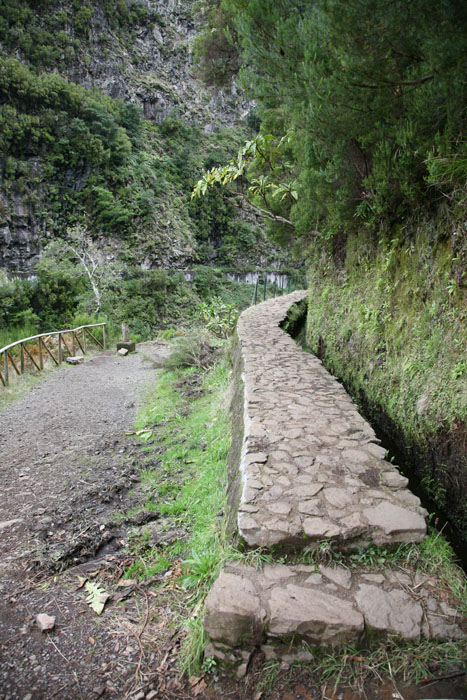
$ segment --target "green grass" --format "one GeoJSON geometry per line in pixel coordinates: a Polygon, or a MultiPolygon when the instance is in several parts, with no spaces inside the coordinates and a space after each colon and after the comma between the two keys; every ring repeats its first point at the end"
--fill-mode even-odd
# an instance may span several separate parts
{"type": "Polygon", "coordinates": [[[38,332],[35,325],[25,325],[11,328],[0,328],[0,349],[18,340],[36,335],[38,332]]]}
{"type": "Polygon", "coordinates": [[[149,495],[144,504],[144,510],[155,509],[162,515],[162,522],[167,529],[175,527],[186,531],[187,536],[179,538],[161,553],[157,548],[149,548],[143,538],[136,539],[130,546],[136,559],[126,573],[129,577],[147,578],[181,564],[181,584],[186,590],[186,616],[183,623],[186,633],[181,659],[183,670],[190,672],[199,669],[206,640],[201,622],[203,601],[223,563],[232,553],[224,537],[223,512],[226,489],[226,460],[230,442],[229,415],[225,399],[230,377],[230,370],[225,361],[221,360],[207,372],[199,372],[193,368],[161,371],[155,388],[148,395],[146,405],[138,416],[136,430],[143,435],[152,434],[157,435],[157,444],[161,449],[159,466],[143,470],[141,477],[143,487],[149,495]],[[196,377],[203,392],[201,396],[189,394],[196,377]]]}

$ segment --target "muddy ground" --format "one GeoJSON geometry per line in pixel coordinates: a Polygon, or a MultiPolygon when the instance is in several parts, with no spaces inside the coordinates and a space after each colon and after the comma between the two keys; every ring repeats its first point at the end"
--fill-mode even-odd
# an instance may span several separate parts
{"type": "MultiPolygon", "coordinates": [[[[240,698],[251,700],[287,700],[366,697],[363,691],[337,691],[315,684],[311,676],[284,667],[269,687],[260,655],[253,660],[247,678],[237,681],[229,676],[206,675],[190,679],[181,678],[177,667],[181,637],[176,621],[184,614],[184,592],[177,584],[177,571],[169,570],[142,584],[124,577],[134,555],[127,548],[129,533],[152,520],[156,545],[187,534],[173,529],[158,532],[157,513],[130,514],[145,500],[139,478],[142,467],[157,466],[158,444],[148,454],[132,432],[137,409],[156,379],[157,365],[167,354],[167,347],[150,342],[139,346],[139,352],[122,359],[110,351],[89,359],[82,365],[60,368],[41,379],[29,392],[0,409],[0,700],[85,700],[96,698],[142,700],[208,698],[240,698]],[[109,597],[100,616],[86,602],[86,583],[98,584],[109,597]],[[42,613],[54,618],[53,629],[41,631],[35,618],[42,613]]],[[[398,689],[406,700],[417,698],[464,697],[462,684],[443,686],[439,683],[422,689],[398,689]]],[[[368,698],[396,698],[394,684],[383,682],[366,690],[368,698]]]]}

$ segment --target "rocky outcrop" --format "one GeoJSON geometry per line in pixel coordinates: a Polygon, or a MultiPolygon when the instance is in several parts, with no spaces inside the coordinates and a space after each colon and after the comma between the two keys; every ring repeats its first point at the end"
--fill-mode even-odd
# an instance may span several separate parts
{"type": "MultiPolygon", "coordinates": [[[[252,104],[240,96],[234,84],[222,89],[208,88],[197,78],[193,57],[194,42],[202,22],[195,3],[189,0],[149,0],[145,3],[150,21],[123,29],[111,27],[99,2],[95,1],[86,37],[73,26],[73,10],[70,3],[63,3],[61,10],[68,18],[66,32],[74,59],[59,60],[57,68],[64,77],[89,89],[96,88],[113,98],[118,98],[141,106],[145,119],[159,123],[172,115],[211,134],[222,126],[230,126],[247,116],[252,104]]],[[[28,274],[32,272],[38,260],[45,237],[65,230],[69,212],[62,210],[60,222],[56,218],[56,203],[50,212],[48,187],[51,183],[57,189],[57,183],[40,182],[45,162],[41,157],[30,157],[25,146],[25,151],[20,157],[21,177],[14,176],[15,189],[0,182],[0,269],[28,274]]],[[[146,268],[163,267],[187,267],[194,263],[194,243],[192,233],[184,227],[175,225],[172,219],[177,217],[176,207],[173,211],[169,202],[163,216],[135,256],[139,264],[146,268]]],[[[66,173],[67,184],[77,192],[83,188],[90,173],[87,166],[82,173],[71,169],[66,173]]]]}

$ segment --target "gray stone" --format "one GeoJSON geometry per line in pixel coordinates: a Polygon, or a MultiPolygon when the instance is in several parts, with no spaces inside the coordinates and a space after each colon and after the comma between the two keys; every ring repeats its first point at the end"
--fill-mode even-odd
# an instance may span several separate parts
{"type": "Polygon", "coordinates": [[[306,535],[313,538],[331,537],[339,534],[340,528],[333,523],[324,519],[324,518],[315,517],[313,518],[307,518],[303,523],[303,528],[306,535]]]}
{"type": "MultiPolygon", "coordinates": [[[[395,541],[420,541],[424,536],[426,532],[426,524],[424,518],[418,514],[388,502],[382,502],[378,506],[364,510],[363,514],[367,518],[369,525],[381,530],[395,541]]],[[[378,537],[374,540],[378,543],[378,537]]]]}
{"type": "Polygon", "coordinates": [[[393,469],[394,470],[382,472],[380,479],[381,483],[389,488],[396,490],[397,489],[401,489],[406,487],[408,483],[408,479],[393,469]]]}
{"type": "Polygon", "coordinates": [[[295,487],[286,492],[288,494],[302,498],[309,498],[314,496],[320,492],[323,488],[323,484],[317,483],[295,487]]]}
{"type": "Polygon", "coordinates": [[[305,514],[318,516],[323,514],[323,507],[319,499],[314,499],[307,501],[301,502],[298,507],[299,512],[305,514]]]}
{"type": "Polygon", "coordinates": [[[420,637],[423,610],[422,606],[402,590],[385,591],[379,587],[362,583],[358,588],[356,595],[356,602],[365,619],[365,623],[374,629],[401,635],[404,639],[416,639],[420,637]]]}
{"type": "Polygon", "coordinates": [[[261,605],[260,599],[252,582],[244,576],[221,572],[206,599],[204,627],[211,640],[220,641],[235,647],[243,643],[261,642],[262,632],[261,626],[264,615],[261,605]]]}
{"type": "Polygon", "coordinates": [[[337,508],[343,508],[346,506],[351,504],[353,500],[351,493],[347,490],[343,488],[338,488],[333,487],[324,489],[323,493],[327,501],[337,508]]]}
{"type": "Polygon", "coordinates": [[[36,623],[39,628],[42,632],[53,629],[55,625],[55,616],[50,616],[45,613],[41,613],[36,616],[36,623]]]}
{"type": "Polygon", "coordinates": [[[66,358],[66,362],[69,364],[74,365],[80,364],[84,362],[84,357],[82,356],[70,356],[66,358]]]}
{"type": "Polygon", "coordinates": [[[267,506],[269,511],[277,514],[286,516],[290,513],[291,509],[290,504],[284,501],[280,501],[278,502],[272,503],[267,506]]]}
{"type": "Polygon", "coordinates": [[[320,571],[326,578],[340,586],[346,589],[350,588],[352,584],[352,576],[350,571],[342,567],[338,567],[334,568],[325,566],[320,566],[320,571]]]}
{"type": "Polygon", "coordinates": [[[292,584],[288,584],[284,587],[272,589],[269,601],[270,617],[268,631],[268,636],[279,637],[286,637],[298,634],[307,642],[321,646],[335,646],[344,642],[356,639],[363,630],[364,623],[363,616],[356,610],[350,602],[314,589],[313,590],[292,584]]]}

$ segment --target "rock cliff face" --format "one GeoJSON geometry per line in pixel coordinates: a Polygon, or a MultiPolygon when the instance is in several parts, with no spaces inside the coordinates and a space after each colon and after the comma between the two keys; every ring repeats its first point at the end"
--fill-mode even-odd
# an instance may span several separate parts
{"type": "Polygon", "coordinates": [[[97,87],[111,97],[141,104],[145,119],[159,122],[171,115],[175,108],[185,121],[199,124],[207,132],[214,131],[222,124],[233,124],[248,113],[251,103],[244,99],[240,100],[235,86],[221,90],[206,87],[196,76],[196,70],[193,65],[193,51],[195,39],[202,23],[202,17],[193,0],[148,0],[149,17],[156,18],[147,25],[136,28],[131,43],[109,27],[101,7],[97,4],[91,23],[89,43],[87,53],[67,73],[72,80],[89,88],[97,87]]]}
{"type": "MultiPolygon", "coordinates": [[[[52,9],[66,15],[64,47],[53,71],[84,87],[140,106],[145,120],[157,124],[174,115],[187,125],[199,128],[201,133],[209,135],[226,126],[233,126],[248,115],[251,104],[239,96],[235,86],[221,90],[206,87],[196,76],[193,57],[195,39],[202,23],[202,17],[191,0],[148,0],[140,4],[145,10],[145,19],[123,28],[110,26],[108,13],[99,0],[93,0],[86,33],[77,34],[73,4],[65,2],[51,2],[52,9]]],[[[49,211],[49,182],[44,178],[43,157],[32,150],[21,154],[21,173],[5,178],[5,172],[8,154],[0,159],[0,269],[30,274],[39,258],[43,241],[63,231],[67,224],[66,211],[49,211]]],[[[185,223],[174,225],[177,212],[174,202],[168,202],[163,224],[157,224],[157,246],[142,244],[140,264],[144,267],[185,267],[193,262],[194,246],[191,233],[185,223]]],[[[66,176],[72,189],[77,193],[84,187],[91,169],[71,167],[66,176]]],[[[14,51],[0,47],[0,59],[13,54],[36,69],[20,50],[14,51]]]]}

